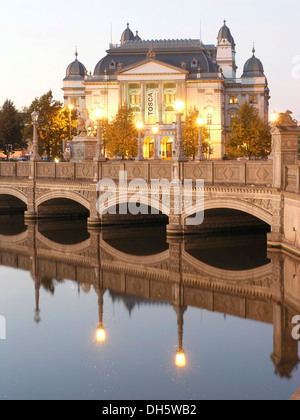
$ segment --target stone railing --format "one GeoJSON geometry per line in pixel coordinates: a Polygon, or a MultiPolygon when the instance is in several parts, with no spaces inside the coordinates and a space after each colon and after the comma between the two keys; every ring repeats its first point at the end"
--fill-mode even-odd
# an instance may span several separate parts
{"type": "MultiPolygon", "coordinates": [[[[61,180],[65,179],[72,180],[93,180],[95,172],[95,164],[100,179],[108,179],[119,180],[119,171],[127,171],[127,180],[138,179],[142,179],[149,182],[153,179],[163,179],[172,180],[173,168],[174,162],[170,161],[145,161],[141,162],[129,161],[115,160],[102,163],[84,162],[62,162],[58,163],[52,162],[0,162],[0,178],[28,178],[31,172],[30,165],[35,165],[35,178],[43,180],[52,179],[61,180]]],[[[180,179],[204,180],[206,185],[220,185],[263,186],[271,187],[273,183],[273,165],[272,161],[214,161],[196,162],[191,161],[180,163],[180,179]]],[[[291,171],[289,176],[290,182],[289,186],[294,185],[292,179],[292,173],[291,171]]]]}

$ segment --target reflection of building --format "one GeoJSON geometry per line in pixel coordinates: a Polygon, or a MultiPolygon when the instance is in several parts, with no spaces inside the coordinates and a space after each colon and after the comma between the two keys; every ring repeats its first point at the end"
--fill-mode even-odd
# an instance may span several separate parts
{"type": "Polygon", "coordinates": [[[175,129],[175,121],[174,104],[176,99],[185,100],[188,109],[195,106],[201,114],[206,124],[210,128],[214,157],[221,158],[224,154],[224,147],[231,119],[243,102],[252,102],[266,120],[268,112],[269,89],[261,61],[253,55],[246,63],[241,78],[237,79],[235,53],[235,42],[225,21],[219,32],[217,45],[204,45],[201,40],[157,40],[145,41],[131,31],[128,24],[122,35],[120,44],[116,45],[111,44],[106,56],[99,61],[94,70],[94,74],[88,74],[84,65],[77,60],[77,51],[75,61],[68,66],[63,84],[65,105],[73,104],[80,110],[87,108],[92,118],[94,109],[101,106],[107,119],[114,116],[119,106],[126,105],[131,107],[137,120],[141,120],[145,123],[144,140],[144,151],[146,159],[152,156],[154,138],[150,127],[159,122],[160,130],[157,140],[160,144],[160,156],[164,159],[171,158],[174,149],[175,129]]]}

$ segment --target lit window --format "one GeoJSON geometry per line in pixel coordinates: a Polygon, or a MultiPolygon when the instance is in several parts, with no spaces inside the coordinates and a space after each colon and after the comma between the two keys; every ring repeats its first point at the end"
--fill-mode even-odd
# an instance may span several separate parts
{"type": "Polygon", "coordinates": [[[208,113],[207,116],[207,125],[211,125],[213,121],[213,117],[212,113],[208,113]]]}
{"type": "Polygon", "coordinates": [[[229,100],[229,104],[238,104],[239,100],[238,102],[238,96],[234,95],[233,95],[231,96],[230,96],[229,100]]]}

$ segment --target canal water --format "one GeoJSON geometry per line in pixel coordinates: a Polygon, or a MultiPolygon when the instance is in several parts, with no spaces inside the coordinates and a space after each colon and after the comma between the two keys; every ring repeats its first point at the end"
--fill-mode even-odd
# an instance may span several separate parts
{"type": "Polygon", "coordinates": [[[0,332],[0,400],[66,399],[105,400],[188,400],[251,399],[288,400],[300,386],[298,343],[292,336],[293,317],[300,313],[299,260],[276,250],[267,250],[266,233],[261,232],[192,236],[182,239],[167,239],[165,226],[106,228],[100,232],[88,230],[85,221],[46,222],[25,225],[22,216],[0,216],[0,313],[2,322],[0,332]]]}

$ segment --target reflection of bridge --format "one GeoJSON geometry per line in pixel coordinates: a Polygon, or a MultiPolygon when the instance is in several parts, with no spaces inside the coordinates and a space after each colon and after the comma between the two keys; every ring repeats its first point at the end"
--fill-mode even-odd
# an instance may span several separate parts
{"type": "Polygon", "coordinates": [[[34,223],[29,223],[27,231],[14,236],[0,235],[0,259],[2,265],[30,271],[36,285],[37,311],[39,307],[39,287],[50,279],[77,281],[87,292],[92,286],[102,296],[106,288],[119,295],[124,295],[172,304],[178,315],[179,335],[182,341],[182,319],[185,307],[190,306],[266,323],[274,323],[274,351],[272,358],[279,373],[288,376],[298,363],[298,343],[292,339],[292,317],[300,312],[300,289],[298,280],[300,276],[300,260],[275,250],[269,252],[270,263],[260,267],[242,271],[230,271],[210,266],[194,258],[187,250],[193,245],[187,240],[172,237],[168,240],[169,248],[155,255],[147,256],[129,255],[111,246],[105,237],[105,232],[90,231],[90,238],[78,244],[62,245],[44,236],[34,223]]]}
{"type": "MultiPolygon", "coordinates": [[[[170,182],[177,179],[184,180],[191,179],[194,183],[198,178],[205,181],[205,209],[232,209],[252,215],[270,225],[269,244],[276,246],[282,246],[298,253],[300,249],[298,230],[300,217],[300,168],[297,160],[299,127],[286,125],[273,128],[273,160],[264,161],[166,162],[147,161],[143,162],[121,161],[73,163],[17,162],[0,162],[0,192],[1,200],[0,209],[10,209],[20,207],[26,210],[25,215],[28,219],[53,216],[59,214],[88,214],[90,225],[100,225],[108,221],[97,213],[96,203],[102,193],[97,190],[97,182],[102,179],[116,180],[116,205],[130,201],[137,191],[129,191],[125,198],[118,183],[120,171],[126,171],[128,182],[140,178],[150,191],[151,180],[166,180],[170,182]]],[[[202,209],[202,201],[197,207],[196,198],[196,189],[183,188],[184,193],[189,192],[192,196],[192,203],[181,215],[176,214],[174,200],[170,201],[168,233],[178,234],[186,230],[186,219],[202,209]]],[[[162,198],[162,191],[158,190],[156,208],[163,213],[166,211],[162,198]]],[[[146,205],[151,205],[148,194],[139,200],[146,205]]],[[[109,223],[115,223],[117,218],[108,220],[109,223]]]]}

